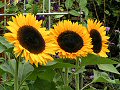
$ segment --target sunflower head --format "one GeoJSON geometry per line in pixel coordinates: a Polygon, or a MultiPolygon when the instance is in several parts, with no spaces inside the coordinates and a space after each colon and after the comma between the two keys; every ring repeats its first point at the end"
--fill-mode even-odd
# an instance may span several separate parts
{"type": "Polygon", "coordinates": [[[93,48],[93,53],[103,57],[107,57],[106,52],[109,52],[108,47],[108,41],[109,37],[107,36],[106,35],[106,27],[102,26],[102,23],[101,23],[96,20],[95,21],[91,19],[88,19],[88,31],[90,34],[91,39],[92,37],[92,43],[93,47],[92,50],[93,48]]]}
{"type": "Polygon", "coordinates": [[[56,47],[55,47],[57,51],[62,58],[66,58],[77,59],[75,58],[85,56],[89,53],[93,51],[92,50],[91,40],[90,36],[85,27],[80,24],[79,26],[78,23],[72,23],[71,21],[63,20],[65,21],[58,22],[58,24],[53,27],[55,28],[50,30],[52,35],[54,39],[54,43],[56,44],[56,47]]]}
{"type": "Polygon", "coordinates": [[[24,58],[25,56],[26,61],[28,61],[29,60],[32,65],[34,63],[37,67],[38,65],[38,63],[46,65],[46,64],[48,61],[52,61],[54,59],[48,54],[50,54],[54,53],[53,49],[51,49],[53,45],[49,39],[47,33],[48,35],[48,31],[44,31],[47,29],[41,27],[42,21],[37,21],[35,16],[34,18],[34,15],[30,14],[28,14],[25,16],[21,14],[19,15],[15,16],[17,17],[12,17],[12,21],[10,21],[8,22],[8,26],[6,26],[9,31],[10,29],[10,32],[5,34],[4,35],[5,38],[10,42],[14,44],[14,52],[18,57],[21,53],[24,58]]]}

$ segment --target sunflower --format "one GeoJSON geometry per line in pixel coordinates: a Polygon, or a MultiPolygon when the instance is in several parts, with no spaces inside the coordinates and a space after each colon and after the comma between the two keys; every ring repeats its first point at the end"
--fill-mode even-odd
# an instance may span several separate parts
{"type": "Polygon", "coordinates": [[[107,57],[106,52],[109,52],[108,47],[108,43],[107,45],[109,37],[107,36],[106,35],[106,27],[102,26],[102,23],[98,22],[97,20],[95,21],[91,19],[88,19],[88,31],[90,34],[91,39],[92,37],[92,43],[93,47],[92,50],[93,48],[93,53],[102,57],[107,57]]]}
{"type": "Polygon", "coordinates": [[[55,27],[49,31],[51,31],[51,35],[52,35],[54,39],[54,44],[57,45],[53,48],[56,48],[57,52],[59,52],[60,57],[65,58],[76,59],[78,57],[83,57],[87,55],[87,54],[92,52],[91,38],[90,37],[89,33],[88,33],[86,28],[80,24],[79,26],[78,23],[73,23],[70,21],[64,20],[65,21],[58,22],[58,24],[53,26],[55,27]]]}
{"type": "Polygon", "coordinates": [[[8,24],[10,26],[6,26],[9,31],[10,29],[10,32],[5,34],[4,35],[5,38],[10,42],[14,44],[14,52],[17,56],[21,55],[23,58],[24,56],[27,62],[29,60],[32,65],[34,63],[37,67],[39,62],[40,65],[46,65],[48,61],[52,61],[54,59],[48,54],[54,54],[54,50],[52,49],[51,49],[53,44],[51,42],[47,35],[48,33],[48,31],[44,31],[47,29],[45,28],[41,28],[42,21],[37,21],[35,16],[34,18],[34,15],[30,14],[28,14],[25,16],[21,14],[17,15],[16,17],[12,17],[12,20],[14,21],[9,21],[8,24]]]}

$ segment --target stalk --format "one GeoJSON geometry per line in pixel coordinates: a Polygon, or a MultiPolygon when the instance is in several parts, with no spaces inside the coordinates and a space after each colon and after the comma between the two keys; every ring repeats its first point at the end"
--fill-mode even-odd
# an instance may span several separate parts
{"type": "MultiPolygon", "coordinates": [[[[75,75],[76,81],[75,79],[76,83],[76,90],[80,90],[79,79],[79,73],[75,75]]],[[[77,68],[79,65],[79,59],[77,59],[76,64],[77,68]]]]}
{"type": "Polygon", "coordinates": [[[65,69],[65,86],[68,86],[69,83],[68,78],[68,70],[70,69],[66,68],[65,69]]]}
{"type": "MultiPolygon", "coordinates": [[[[18,72],[19,60],[16,60],[16,66],[15,71],[15,75],[14,78],[15,76],[14,83],[14,90],[18,90],[18,72]]],[[[19,57],[18,56],[18,58],[19,58],[19,57]]]]}

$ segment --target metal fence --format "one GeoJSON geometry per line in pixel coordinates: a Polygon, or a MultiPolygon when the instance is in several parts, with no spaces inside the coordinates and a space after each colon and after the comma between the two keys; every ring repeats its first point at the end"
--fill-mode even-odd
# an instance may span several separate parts
{"type": "MultiPolygon", "coordinates": [[[[51,15],[63,15],[68,14],[67,10],[66,12],[51,12],[51,0],[48,1],[48,12],[44,12],[45,10],[45,6],[44,8],[45,4],[45,0],[43,0],[42,5],[43,5],[43,9],[42,13],[39,13],[39,12],[35,15],[47,15],[48,17],[48,29],[52,28],[51,27],[51,15]]],[[[5,5],[4,8],[4,13],[0,13],[0,17],[3,16],[4,16],[4,26],[6,26],[6,16],[13,16],[17,14],[17,13],[10,14],[6,13],[5,9],[6,10],[7,9],[6,2],[8,1],[4,0],[5,5]]],[[[22,14],[26,15],[27,14],[26,11],[26,3],[24,3],[23,8],[24,6],[24,13],[22,14]]],[[[60,1],[60,0],[59,1],[59,6],[61,2],[60,1]]],[[[25,2],[25,0],[23,1],[25,2]]],[[[9,0],[9,1],[10,1],[11,0],[9,0]]]]}

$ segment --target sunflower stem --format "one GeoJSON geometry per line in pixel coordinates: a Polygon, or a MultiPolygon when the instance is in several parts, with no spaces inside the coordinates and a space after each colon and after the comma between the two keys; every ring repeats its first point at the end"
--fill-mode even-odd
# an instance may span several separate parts
{"type": "MultiPolygon", "coordinates": [[[[14,90],[18,90],[18,71],[19,63],[19,59],[16,59],[16,62],[15,73],[14,86],[14,90]]],[[[18,56],[18,58],[19,58],[19,57],[18,56]]]]}
{"type": "Polygon", "coordinates": [[[68,70],[70,69],[66,68],[65,69],[65,86],[68,86],[69,81],[68,80],[68,70]]]}
{"type": "MultiPolygon", "coordinates": [[[[75,79],[76,83],[76,90],[80,90],[79,79],[79,73],[75,75],[76,81],[75,79]]],[[[76,64],[77,67],[79,67],[79,59],[77,59],[76,64]]]]}

